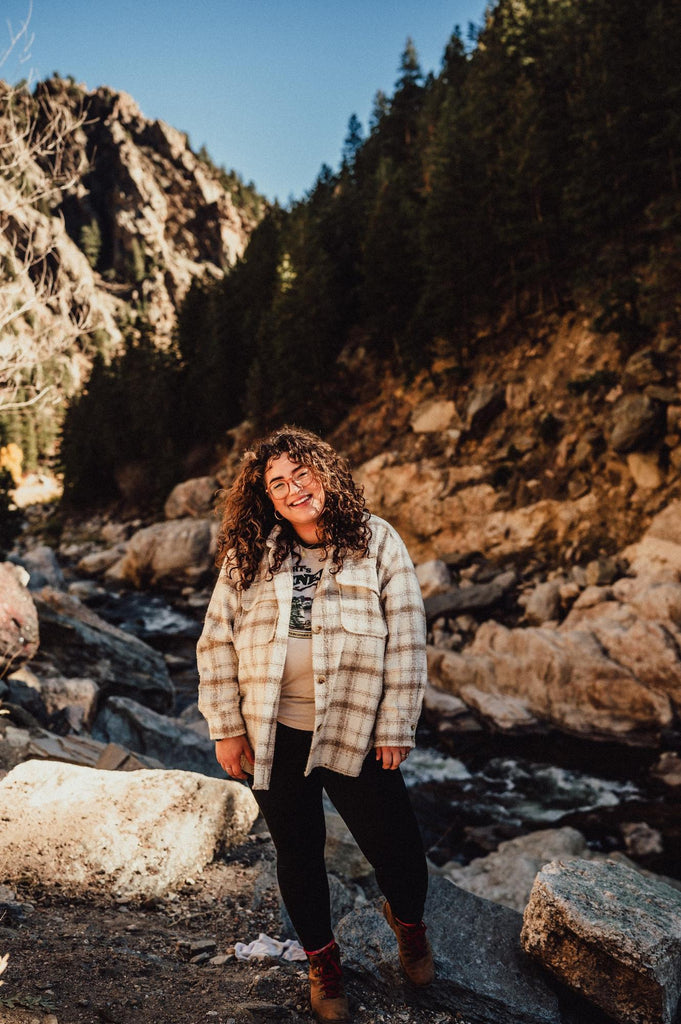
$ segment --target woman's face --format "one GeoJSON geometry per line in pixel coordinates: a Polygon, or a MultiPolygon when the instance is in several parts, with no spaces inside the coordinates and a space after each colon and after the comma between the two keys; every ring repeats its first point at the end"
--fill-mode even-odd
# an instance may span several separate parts
{"type": "Polygon", "coordinates": [[[301,538],[308,543],[317,540],[316,524],[324,508],[325,494],[322,485],[311,468],[292,460],[286,453],[270,460],[266,469],[264,479],[266,489],[276,512],[290,523],[301,538]]]}

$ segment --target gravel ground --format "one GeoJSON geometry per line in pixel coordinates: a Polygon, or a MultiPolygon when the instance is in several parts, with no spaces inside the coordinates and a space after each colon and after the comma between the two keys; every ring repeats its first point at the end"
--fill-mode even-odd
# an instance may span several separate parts
{"type": "MultiPolygon", "coordinates": [[[[214,863],[175,894],[148,902],[115,902],[98,897],[72,897],[27,886],[15,886],[16,899],[0,923],[0,955],[10,953],[0,992],[0,1024],[259,1024],[264,1021],[309,1024],[313,1019],[309,1010],[306,963],[279,960],[239,961],[234,956],[235,941],[249,942],[261,933],[280,938],[281,925],[276,887],[263,887],[262,862],[272,855],[263,844],[251,841],[232,854],[230,860],[214,863]]],[[[419,1006],[418,995],[399,982],[386,993],[373,987],[370,979],[354,976],[346,979],[354,1024],[466,1024],[450,1007],[437,1011],[419,1006]]]]}

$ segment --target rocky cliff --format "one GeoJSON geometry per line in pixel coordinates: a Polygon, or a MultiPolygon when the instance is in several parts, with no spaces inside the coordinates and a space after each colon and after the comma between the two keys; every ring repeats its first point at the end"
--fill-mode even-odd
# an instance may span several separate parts
{"type": "Polygon", "coordinates": [[[44,359],[61,357],[61,379],[52,366],[49,372],[68,390],[76,391],[87,370],[88,358],[96,351],[114,352],[121,342],[121,327],[143,314],[161,344],[168,341],[174,326],[177,308],[194,277],[207,274],[218,277],[242,252],[264,209],[261,198],[233,174],[215,167],[206,155],[196,156],[186,135],[160,121],[148,121],[130,96],[102,87],[90,92],[72,82],[55,77],[39,84],[32,95],[0,84],[3,99],[0,117],[0,265],[3,285],[0,312],[3,341],[3,378],[8,367],[19,372],[20,382],[39,389],[45,382],[44,359]]]}

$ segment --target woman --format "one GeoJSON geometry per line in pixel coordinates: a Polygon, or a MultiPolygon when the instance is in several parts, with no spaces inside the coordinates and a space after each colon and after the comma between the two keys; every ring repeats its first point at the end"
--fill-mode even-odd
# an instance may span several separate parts
{"type": "Polygon", "coordinates": [[[225,500],[217,553],[221,569],[198,645],[199,706],[209,725],[219,763],[233,779],[252,777],[252,789],[276,847],[278,880],[285,906],[309,959],[312,1010],[319,1021],[349,1021],[338,950],[331,928],[328,881],[324,861],[325,830],[322,794],[327,793],[375,870],[377,882],[386,898],[384,913],[397,938],[402,967],[412,984],[427,985],[433,978],[433,962],[422,919],[427,887],[427,867],[420,835],[399,768],[412,747],[425,685],[425,621],[420,590],[405,546],[390,525],[369,513],[343,459],[316,435],[296,427],[285,427],[257,443],[243,458],[241,468],[225,500]]]}

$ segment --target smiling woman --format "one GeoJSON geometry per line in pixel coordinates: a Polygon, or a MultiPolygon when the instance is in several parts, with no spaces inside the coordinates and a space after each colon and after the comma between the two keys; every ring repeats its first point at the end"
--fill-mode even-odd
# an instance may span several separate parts
{"type": "Polygon", "coordinates": [[[220,571],[197,650],[200,677],[199,704],[216,744],[216,757],[229,776],[248,780],[276,846],[278,879],[283,899],[310,962],[311,1005],[320,1021],[349,1021],[338,950],[331,928],[329,889],[324,860],[325,830],[323,792],[327,793],[372,865],[385,898],[384,913],[397,938],[403,969],[414,985],[428,985],[433,977],[433,962],[422,919],[428,876],[422,842],[399,767],[412,749],[426,680],[424,611],[420,590],[409,555],[392,526],[370,514],[344,460],[320,437],[295,427],[285,427],[257,443],[243,458],[241,469],[224,500],[219,549],[220,571]]]}
{"type": "Polygon", "coordinates": [[[265,476],[266,489],[274,503],[275,517],[287,520],[304,543],[313,543],[320,539],[317,524],[324,507],[325,494],[323,487],[311,468],[294,463],[287,454],[283,454],[269,461],[265,476]]]}

